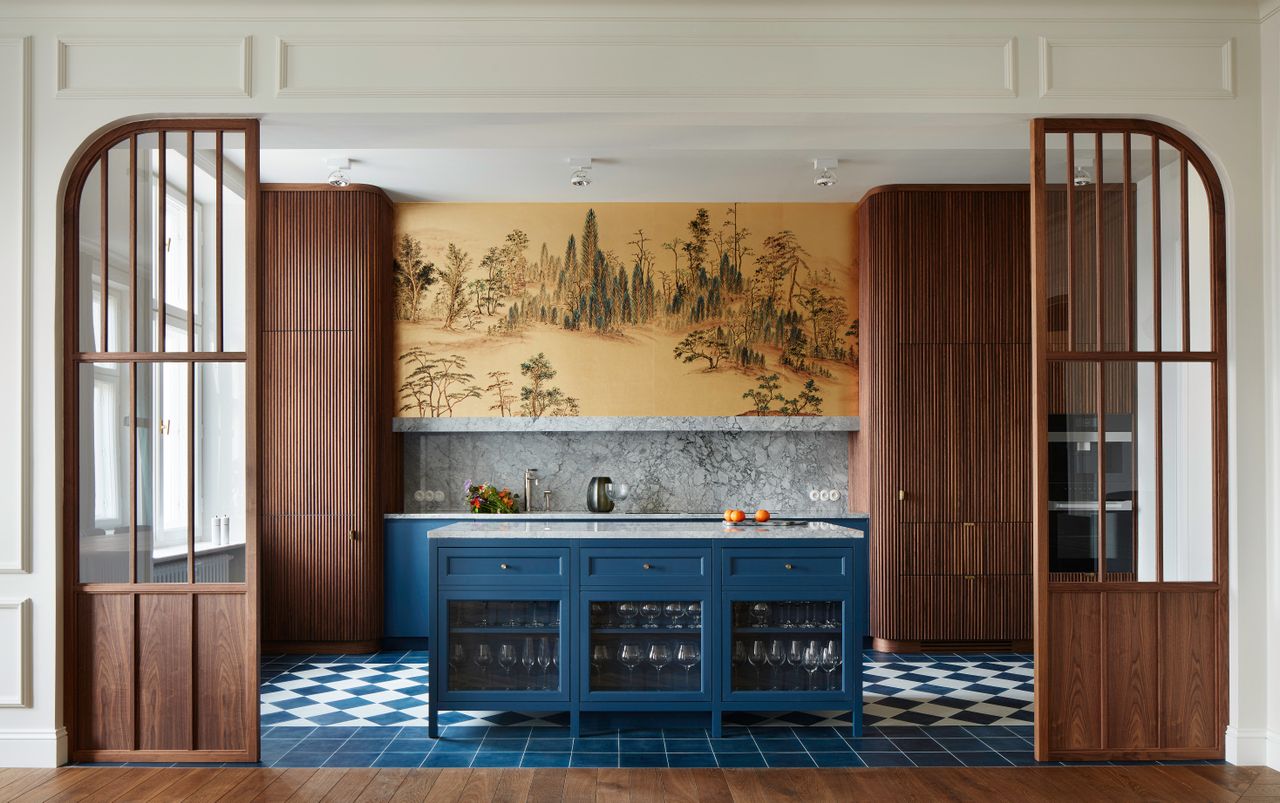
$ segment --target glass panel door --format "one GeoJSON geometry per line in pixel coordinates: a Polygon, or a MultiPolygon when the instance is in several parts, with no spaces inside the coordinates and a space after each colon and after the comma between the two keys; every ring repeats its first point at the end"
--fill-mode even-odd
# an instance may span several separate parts
{"type": "Polygon", "coordinates": [[[695,596],[674,595],[666,599],[636,598],[593,599],[588,604],[589,627],[586,652],[589,659],[588,693],[667,694],[701,695],[705,688],[703,628],[704,600],[695,596]]]}
{"type": "Polygon", "coordinates": [[[560,641],[561,629],[561,600],[550,598],[535,600],[469,600],[452,599],[447,602],[447,691],[452,692],[498,691],[503,692],[560,692],[562,685],[560,641]]]}
{"type": "Polygon", "coordinates": [[[751,599],[732,601],[730,611],[730,692],[839,692],[843,690],[845,651],[843,635],[845,605],[843,599],[803,599],[797,600],[751,599]]]}

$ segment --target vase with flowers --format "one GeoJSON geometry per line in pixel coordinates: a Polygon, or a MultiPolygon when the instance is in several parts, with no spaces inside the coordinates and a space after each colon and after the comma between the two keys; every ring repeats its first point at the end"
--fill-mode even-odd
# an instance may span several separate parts
{"type": "Polygon", "coordinates": [[[509,488],[498,488],[494,485],[485,483],[478,483],[468,480],[465,484],[465,490],[468,508],[472,513],[505,514],[517,513],[519,495],[511,492],[509,488]]]}

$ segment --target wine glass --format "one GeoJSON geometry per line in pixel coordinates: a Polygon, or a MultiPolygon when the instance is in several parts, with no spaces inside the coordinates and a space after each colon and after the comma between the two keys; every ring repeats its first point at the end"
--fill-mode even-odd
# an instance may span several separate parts
{"type": "Polygon", "coordinates": [[[497,661],[499,666],[509,678],[512,669],[519,661],[514,644],[509,643],[500,644],[497,661]]]}
{"type": "Polygon", "coordinates": [[[540,612],[542,607],[540,602],[533,602],[529,603],[532,613],[529,621],[528,626],[532,628],[540,628],[545,626],[546,624],[541,618],[540,612]]]}
{"type": "Polygon", "coordinates": [[[814,691],[814,673],[819,669],[821,660],[821,652],[816,642],[811,642],[810,646],[805,649],[803,656],[803,667],[809,676],[807,690],[814,691]]]}
{"type": "Polygon", "coordinates": [[[480,604],[480,615],[476,623],[476,626],[481,627],[487,627],[490,625],[489,618],[489,605],[488,601],[482,601],[480,604]]]}
{"type": "Polygon", "coordinates": [[[493,649],[489,647],[489,644],[476,644],[476,655],[470,659],[480,667],[480,688],[483,689],[489,688],[489,667],[493,665],[493,649]]]}
{"type": "Polygon", "coordinates": [[[780,627],[784,629],[794,629],[797,625],[795,619],[795,603],[791,601],[785,601],[781,603],[782,608],[780,616],[780,627]]]}
{"type": "Polygon", "coordinates": [[[610,652],[608,646],[603,644],[597,644],[593,646],[591,656],[591,663],[596,672],[597,679],[602,680],[604,668],[610,659],[610,652]]]}
{"type": "Polygon", "coordinates": [[[617,505],[629,497],[630,489],[627,483],[623,482],[610,482],[605,485],[606,496],[617,505]]]}
{"type": "Polygon", "coordinates": [[[801,666],[803,662],[803,644],[798,640],[792,640],[790,646],[787,657],[787,662],[795,671],[795,684],[792,690],[799,690],[801,683],[801,666]]]}
{"type": "Polygon", "coordinates": [[[689,628],[697,629],[701,627],[702,611],[701,606],[699,602],[692,602],[687,605],[686,612],[689,622],[689,628]]]}
{"type": "Polygon", "coordinates": [[[761,672],[762,666],[766,661],[766,651],[763,641],[756,640],[752,645],[747,657],[748,662],[755,670],[756,676],[755,689],[760,689],[762,685],[761,672]]]}
{"type": "Polygon", "coordinates": [[[552,661],[548,640],[544,637],[539,639],[537,647],[537,664],[541,671],[542,675],[542,683],[541,688],[545,690],[550,689],[550,677],[549,673],[552,661]]]}
{"type": "Polygon", "coordinates": [[[624,602],[617,605],[617,610],[621,619],[621,628],[635,628],[635,620],[639,613],[639,606],[633,602],[624,602]]]}
{"type": "Polygon", "coordinates": [[[527,678],[527,682],[526,689],[533,689],[533,674],[537,661],[537,656],[534,647],[533,639],[530,636],[523,639],[523,647],[521,655],[521,662],[526,672],[527,678]]]}
{"type": "Polygon", "coordinates": [[[505,626],[514,628],[523,626],[518,605],[515,601],[507,603],[508,609],[508,617],[505,626]]]}
{"type": "Polygon", "coordinates": [[[648,621],[642,626],[645,628],[654,629],[659,627],[656,621],[658,617],[662,614],[662,606],[654,602],[646,602],[641,607],[641,612],[648,621]]]}
{"type": "Polygon", "coordinates": [[[758,628],[763,628],[767,626],[771,609],[769,604],[764,602],[755,602],[749,610],[754,621],[754,626],[758,628]]]}
{"type": "Polygon", "coordinates": [[[605,603],[597,602],[592,602],[590,605],[590,613],[591,623],[593,627],[608,627],[607,616],[608,607],[605,603]]]}
{"type": "Polygon", "coordinates": [[[700,660],[700,650],[698,645],[694,643],[683,643],[678,647],[676,658],[678,664],[683,667],[686,672],[686,681],[685,688],[692,690],[691,672],[692,668],[698,664],[700,660]]]}
{"type": "Polygon", "coordinates": [[[679,621],[685,616],[685,608],[683,604],[678,602],[670,602],[665,607],[665,611],[672,629],[683,629],[684,625],[679,621]]]}
{"type": "Polygon", "coordinates": [[[748,662],[747,651],[743,641],[735,641],[732,657],[732,664],[734,668],[733,675],[736,679],[741,679],[742,666],[748,662]]]}
{"type": "Polygon", "coordinates": [[[451,684],[453,688],[461,688],[460,677],[461,670],[466,662],[466,650],[464,645],[459,641],[455,641],[451,646],[448,658],[448,665],[450,669],[451,679],[451,684]]]}
{"type": "Polygon", "coordinates": [[[840,627],[839,614],[840,605],[836,602],[828,602],[826,605],[826,616],[823,625],[825,629],[837,629],[840,627]]]}
{"type": "Polygon", "coordinates": [[[786,661],[786,655],[784,651],[782,641],[775,639],[770,644],[766,656],[766,660],[771,669],[771,683],[770,690],[776,690],[779,688],[779,671],[786,661]]]}
{"type": "Polygon", "coordinates": [[[663,643],[652,643],[650,647],[648,660],[651,665],[656,669],[655,690],[661,690],[661,671],[672,661],[672,652],[669,644],[663,643]]]}
{"type": "Polygon", "coordinates": [[[841,664],[841,657],[833,644],[823,649],[820,659],[820,665],[823,671],[827,673],[827,682],[826,686],[827,690],[832,690],[832,685],[834,678],[834,673],[841,664]]]}
{"type": "Polygon", "coordinates": [[[627,688],[635,690],[634,672],[642,660],[640,645],[633,643],[622,644],[619,651],[618,660],[629,671],[627,688]]]}

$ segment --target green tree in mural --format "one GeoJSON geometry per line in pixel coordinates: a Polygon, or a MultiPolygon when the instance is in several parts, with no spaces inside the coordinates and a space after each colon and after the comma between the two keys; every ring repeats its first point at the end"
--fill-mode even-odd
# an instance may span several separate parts
{"type": "Polygon", "coordinates": [[[804,384],[798,397],[783,400],[780,411],[783,415],[821,415],[823,399],[819,392],[815,380],[809,378],[804,384]]]}
{"type": "Polygon", "coordinates": [[[494,403],[488,408],[492,411],[498,411],[504,417],[512,415],[512,406],[516,397],[512,394],[513,383],[509,378],[509,371],[492,371],[487,374],[493,383],[484,389],[495,397],[494,403]]]}
{"type": "Polygon", "coordinates": [[[786,310],[794,309],[794,297],[800,269],[809,267],[805,257],[809,256],[808,252],[801,246],[795,233],[790,230],[784,230],[766,238],[763,242],[763,251],[755,258],[758,269],[758,278],[762,278],[767,283],[769,296],[776,302],[781,302],[780,289],[786,284],[786,310]]]}
{"type": "Polygon", "coordinates": [[[400,397],[403,403],[400,410],[404,412],[416,411],[419,417],[437,417],[452,416],[456,405],[467,398],[480,398],[481,389],[473,384],[474,375],[466,371],[466,357],[454,353],[446,357],[437,357],[418,346],[402,354],[399,359],[411,369],[399,388],[400,397]]]}
{"type": "Polygon", "coordinates": [[[471,266],[471,261],[468,254],[462,251],[453,243],[449,243],[444,270],[440,272],[441,287],[437,293],[437,302],[443,310],[443,329],[453,329],[455,323],[468,305],[466,290],[466,278],[471,266]]]}
{"type": "Polygon", "coordinates": [[[751,401],[755,412],[759,414],[764,414],[770,412],[774,401],[786,401],[780,392],[780,376],[776,373],[766,375],[762,374],[757,377],[758,383],[757,387],[747,391],[743,394],[743,398],[751,401]]]}
{"type": "Polygon", "coordinates": [[[526,381],[520,392],[521,405],[520,410],[521,415],[536,417],[544,415],[559,416],[573,416],[579,414],[578,399],[565,395],[560,388],[550,384],[557,373],[544,353],[540,352],[521,363],[520,370],[526,381]]]}
{"type": "Polygon", "coordinates": [[[425,258],[422,242],[406,234],[399,239],[393,261],[393,273],[396,296],[396,317],[401,320],[416,321],[420,318],[422,302],[428,288],[435,282],[436,276],[435,264],[425,258]]]}
{"type": "Polygon", "coordinates": [[[692,281],[697,282],[700,286],[705,283],[708,248],[712,233],[709,215],[705,208],[699,208],[688,225],[689,240],[681,246],[686,258],[686,265],[690,273],[692,281]]]}
{"type": "Polygon", "coordinates": [[[687,364],[704,359],[708,364],[706,371],[716,370],[722,360],[732,353],[724,331],[718,328],[706,328],[692,332],[682,339],[673,349],[674,357],[687,364]]]}

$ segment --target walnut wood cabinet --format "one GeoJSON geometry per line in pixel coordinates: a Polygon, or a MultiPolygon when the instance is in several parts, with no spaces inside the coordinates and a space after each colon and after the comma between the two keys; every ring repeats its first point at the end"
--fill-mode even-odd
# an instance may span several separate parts
{"type": "Polygon", "coordinates": [[[263,261],[261,467],[262,636],[267,649],[354,652],[377,649],[382,635],[382,521],[391,473],[391,394],[387,348],[389,334],[388,303],[393,225],[391,204],[383,191],[370,186],[264,185],[262,195],[263,261]]]}
{"type": "Polygon", "coordinates": [[[873,189],[860,204],[861,431],[853,438],[853,497],[870,511],[871,634],[879,647],[896,651],[945,646],[1020,647],[1032,636],[1029,194],[1024,186],[904,186],[873,189]]]}

